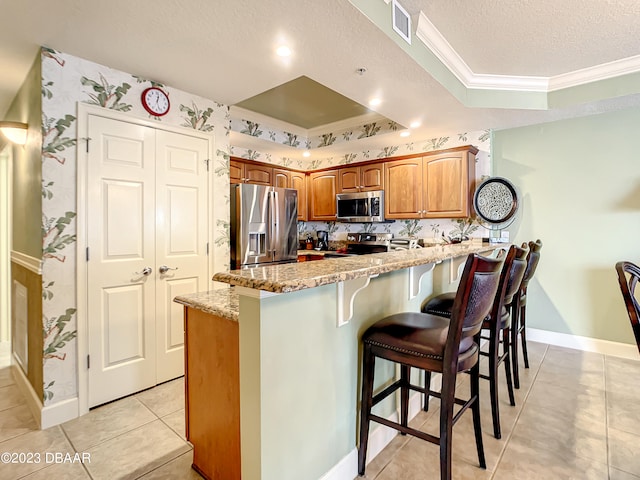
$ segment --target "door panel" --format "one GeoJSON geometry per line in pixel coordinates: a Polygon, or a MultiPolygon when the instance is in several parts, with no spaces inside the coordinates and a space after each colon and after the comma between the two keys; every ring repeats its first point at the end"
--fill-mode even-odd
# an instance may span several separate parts
{"type": "Polygon", "coordinates": [[[103,181],[103,186],[102,190],[104,194],[103,204],[105,209],[105,222],[101,230],[105,237],[103,241],[105,246],[104,251],[103,261],[118,260],[126,258],[143,258],[143,236],[144,228],[143,221],[144,185],[139,182],[132,182],[116,181],[107,179],[103,181]],[[122,212],[128,212],[123,217],[122,212]],[[124,236],[122,232],[129,232],[124,236]]]}
{"type": "Polygon", "coordinates": [[[104,358],[101,359],[105,369],[109,369],[127,362],[145,358],[144,329],[144,310],[143,299],[145,294],[143,285],[125,285],[118,287],[112,287],[103,290],[103,329],[105,333],[103,337],[103,346],[104,358]]]}
{"type": "Polygon", "coordinates": [[[156,234],[157,298],[156,305],[157,327],[157,382],[161,383],[184,374],[184,343],[183,309],[172,301],[176,295],[208,290],[207,231],[208,227],[207,180],[206,160],[208,156],[208,140],[159,130],[156,133],[156,234]],[[162,274],[159,269],[163,265],[171,269],[162,274]]]}
{"type": "Polygon", "coordinates": [[[155,268],[155,228],[153,215],[146,214],[155,210],[155,152],[154,131],[149,128],[95,116],[89,116],[88,123],[89,136],[92,140],[87,164],[87,237],[90,256],[87,264],[88,284],[88,340],[91,363],[89,370],[89,406],[95,406],[156,384],[155,336],[155,290],[153,276],[141,274],[145,267],[155,268]]]}

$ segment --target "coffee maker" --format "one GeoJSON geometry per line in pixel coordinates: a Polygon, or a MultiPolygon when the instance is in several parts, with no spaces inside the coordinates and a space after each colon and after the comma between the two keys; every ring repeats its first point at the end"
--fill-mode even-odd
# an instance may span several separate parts
{"type": "Polygon", "coordinates": [[[317,231],[317,237],[316,250],[328,250],[328,232],[326,231],[317,231]]]}

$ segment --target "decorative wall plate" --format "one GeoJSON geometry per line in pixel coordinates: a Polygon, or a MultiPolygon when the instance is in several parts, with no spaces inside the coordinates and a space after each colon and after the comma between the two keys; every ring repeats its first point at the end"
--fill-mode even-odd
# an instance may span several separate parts
{"type": "Polygon", "coordinates": [[[489,228],[496,226],[505,227],[513,221],[518,208],[518,200],[516,191],[513,185],[506,179],[499,177],[493,177],[486,180],[479,185],[474,195],[474,207],[477,214],[483,222],[487,223],[489,228]]]}

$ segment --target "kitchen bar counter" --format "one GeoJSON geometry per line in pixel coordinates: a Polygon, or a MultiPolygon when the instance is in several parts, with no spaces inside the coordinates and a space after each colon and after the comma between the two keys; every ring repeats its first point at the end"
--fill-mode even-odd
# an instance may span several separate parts
{"type": "Polygon", "coordinates": [[[243,287],[277,293],[286,293],[359,278],[377,275],[407,268],[432,263],[438,263],[444,260],[474,253],[490,252],[498,246],[478,243],[461,243],[461,244],[437,246],[417,249],[393,251],[375,254],[325,259],[321,261],[294,263],[220,272],[213,275],[213,280],[243,287]]]}
{"type": "Polygon", "coordinates": [[[174,302],[178,303],[191,308],[226,319],[237,321],[239,314],[239,299],[238,294],[232,287],[178,296],[174,298],[174,302]]]}
{"type": "MultiPolygon", "coordinates": [[[[220,480],[288,480],[351,479],[357,476],[357,458],[356,437],[359,400],[361,333],[382,317],[403,311],[419,311],[426,297],[456,288],[460,269],[468,254],[478,252],[486,255],[499,246],[477,243],[450,245],[220,272],[212,278],[235,287],[175,297],[175,301],[185,306],[185,349],[186,427],[187,439],[194,445],[192,466],[206,478],[220,480]]],[[[378,405],[381,416],[391,419],[396,413],[395,396],[378,405]]],[[[381,363],[376,374],[385,385],[395,380],[395,370],[381,363]]],[[[382,447],[390,440],[381,428],[372,428],[369,441],[382,447]]],[[[411,402],[410,417],[421,408],[418,394],[411,402]]]]}

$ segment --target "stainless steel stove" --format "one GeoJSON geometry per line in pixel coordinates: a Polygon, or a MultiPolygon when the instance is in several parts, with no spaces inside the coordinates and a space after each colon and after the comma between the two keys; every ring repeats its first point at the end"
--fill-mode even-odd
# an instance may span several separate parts
{"type": "Polygon", "coordinates": [[[389,233],[349,233],[347,236],[347,254],[357,255],[386,252],[389,251],[393,234],[389,233]]]}

